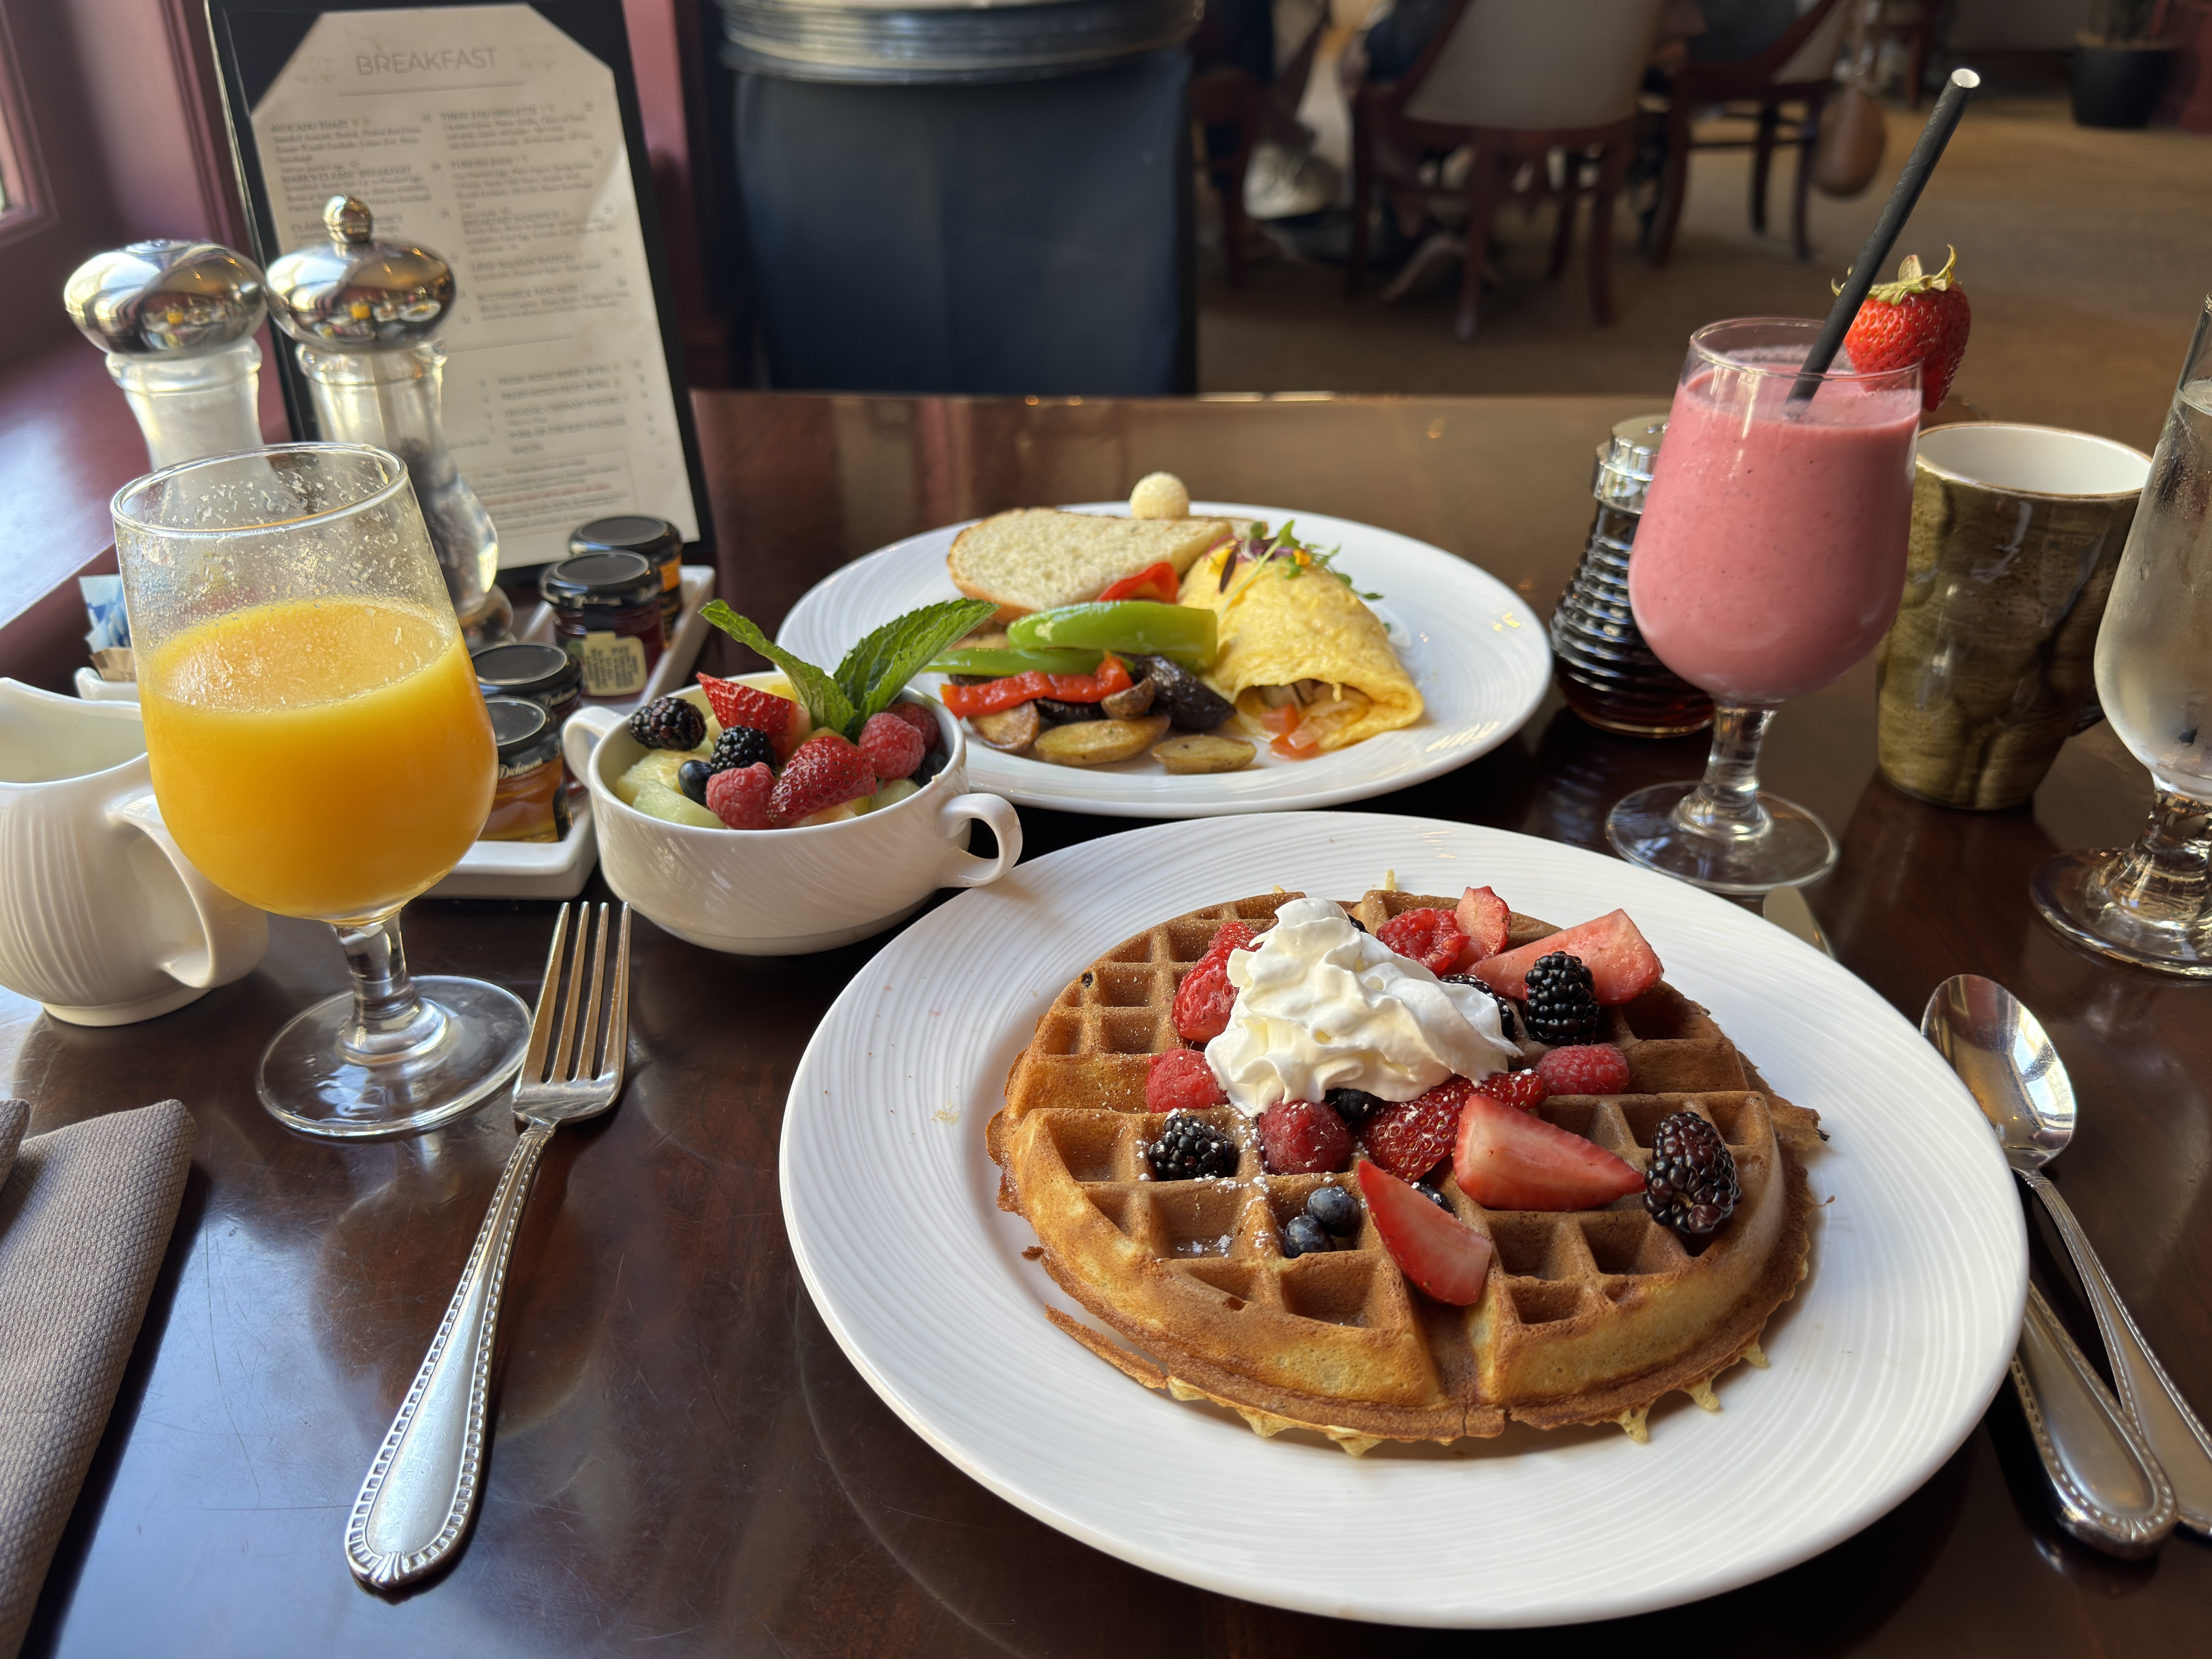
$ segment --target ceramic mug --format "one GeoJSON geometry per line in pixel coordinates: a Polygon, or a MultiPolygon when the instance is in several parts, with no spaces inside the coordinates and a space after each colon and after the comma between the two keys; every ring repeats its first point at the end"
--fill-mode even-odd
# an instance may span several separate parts
{"type": "Polygon", "coordinates": [[[1896,621],[1876,650],[1878,763],[1890,783],[1918,798],[1957,807],[1996,810],[2032,797],[2066,738],[2100,719],[2092,665],[2096,635],[2150,462],[2139,450],[2087,434],[2023,424],[1969,422],[1923,432],[1918,444],[1905,586],[1896,621]]]}
{"type": "MultiPolygon", "coordinates": [[[[744,955],[784,955],[820,951],[870,937],[910,916],[938,888],[988,885],[1012,870],[1023,846],[1019,819],[1012,804],[997,795],[966,793],[965,733],[940,704],[908,694],[935,720],[949,761],[928,786],[886,807],[833,823],[759,831],[698,828],[659,820],[621,803],[610,786],[647,750],[626,730],[626,716],[604,708],[585,708],[562,728],[567,763],[590,790],[603,869],[614,892],[666,931],[704,948],[744,955]],[[1000,848],[996,859],[979,859],[965,850],[972,822],[989,826],[1000,848]]],[[[682,694],[705,711],[704,694],[695,689],[682,694]]],[[[758,685],[781,678],[766,674],[740,678],[758,685]]]]}
{"type": "Polygon", "coordinates": [[[81,702],[0,678],[0,985],[40,1002],[56,1019],[94,1027],[128,1024],[171,1011],[253,970],[266,951],[266,915],[216,888],[188,861],[165,830],[154,799],[139,710],[134,703],[81,702]]]}

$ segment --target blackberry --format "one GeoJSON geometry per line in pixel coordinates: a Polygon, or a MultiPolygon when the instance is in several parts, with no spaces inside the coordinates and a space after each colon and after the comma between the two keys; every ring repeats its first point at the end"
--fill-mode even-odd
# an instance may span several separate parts
{"type": "Polygon", "coordinates": [[[1509,1042],[1517,1041],[1516,1011],[1509,1000],[1491,989],[1486,982],[1474,975],[1454,974],[1442,976],[1442,982],[1469,986],[1481,989],[1491,996],[1498,1011],[1503,1036],[1509,1042]]]}
{"type": "Polygon", "coordinates": [[[1717,1130],[1704,1116],[1680,1111],[1662,1120],[1656,1128],[1646,1182],[1645,1207],[1657,1221],[1674,1231],[1697,1238],[1711,1234],[1729,1218],[1741,1195],[1735,1161],[1717,1130]]]}
{"type": "Polygon", "coordinates": [[[1325,1184],[1316,1188],[1309,1199],[1305,1212],[1328,1233],[1338,1237],[1349,1237],[1358,1231],[1362,1212],[1358,1201],[1340,1187],[1325,1184]]]}
{"type": "Polygon", "coordinates": [[[706,763],[709,774],[765,763],[774,767],[775,757],[774,746],[767,733],[743,726],[726,728],[717,739],[706,763]]]}
{"type": "Polygon", "coordinates": [[[1341,1088],[1327,1091],[1324,1102],[1337,1112],[1347,1129],[1356,1133],[1362,1124],[1371,1113],[1390,1103],[1372,1094],[1354,1089],[1341,1088]]]}
{"type": "Polygon", "coordinates": [[[1528,1035],[1536,1042],[1556,1046],[1596,1041],[1602,1030],[1603,1017],[1594,996],[1591,974],[1579,957],[1563,951],[1542,956],[1528,971],[1525,1017],[1528,1035]]]}
{"type": "Polygon", "coordinates": [[[1293,1259],[1304,1254],[1326,1253],[1331,1248],[1329,1234],[1314,1217],[1301,1212],[1285,1224],[1283,1232],[1282,1253],[1286,1259],[1293,1259]]]}
{"type": "Polygon", "coordinates": [[[1177,1181],[1233,1175],[1238,1164],[1235,1142],[1198,1116],[1179,1112],[1169,1117],[1158,1139],[1146,1148],[1146,1159],[1157,1181],[1177,1181]]]}
{"type": "Polygon", "coordinates": [[[648,748],[675,750],[694,749],[705,739],[706,719],[697,708],[684,698],[671,696],[659,698],[634,712],[628,722],[629,732],[640,743],[648,748]]]}

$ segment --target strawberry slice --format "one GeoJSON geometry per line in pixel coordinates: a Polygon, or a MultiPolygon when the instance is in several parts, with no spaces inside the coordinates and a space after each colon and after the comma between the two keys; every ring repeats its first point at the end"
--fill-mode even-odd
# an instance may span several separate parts
{"type": "Polygon", "coordinates": [[[1510,907],[1489,887],[1466,889],[1455,910],[1456,923],[1468,938],[1454,971],[1468,972],[1474,964],[1498,955],[1505,949],[1510,923],[1510,907]]]}
{"type": "Polygon", "coordinates": [[[1478,1092],[1466,1097],[1452,1168],[1462,1189],[1486,1208],[1545,1211],[1594,1209],[1645,1187],[1644,1176],[1631,1164],[1586,1139],[1478,1092]]]}
{"type": "Polygon", "coordinates": [[[1595,999],[1602,1006],[1629,1003],[1658,981],[1663,970],[1659,958],[1623,909],[1477,963],[1472,972],[1497,993],[1515,999],[1526,999],[1526,972],[1542,957],[1558,951],[1571,953],[1581,960],[1591,973],[1595,999]]]}
{"type": "Polygon", "coordinates": [[[769,737],[779,761],[787,760],[810,730],[804,705],[760,689],[701,672],[696,676],[722,727],[749,726],[769,737]]]}
{"type": "Polygon", "coordinates": [[[1371,1162],[1363,1161],[1357,1165],[1359,1182],[1370,1212],[1388,1249],[1410,1279],[1438,1301],[1462,1306],[1473,1304],[1480,1296],[1494,1252],[1491,1240],[1444,1212],[1407,1183],[1371,1162]]]}

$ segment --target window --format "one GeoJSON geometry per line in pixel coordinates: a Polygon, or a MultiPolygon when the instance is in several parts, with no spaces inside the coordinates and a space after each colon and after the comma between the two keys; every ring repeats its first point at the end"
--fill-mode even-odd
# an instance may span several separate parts
{"type": "Polygon", "coordinates": [[[4,15],[0,15],[0,240],[40,219],[42,191],[35,182],[36,153],[30,133],[15,52],[4,15]]]}

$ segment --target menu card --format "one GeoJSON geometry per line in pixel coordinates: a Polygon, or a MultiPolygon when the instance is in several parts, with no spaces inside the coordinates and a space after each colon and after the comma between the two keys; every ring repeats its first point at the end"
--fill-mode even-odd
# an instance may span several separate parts
{"type": "MultiPolygon", "coordinates": [[[[613,70],[528,4],[323,11],[250,107],[252,145],[274,242],[286,250],[323,237],[322,207],[332,194],[352,193],[372,209],[378,240],[427,246],[453,267],[459,296],[443,331],[445,428],[458,464],[495,520],[503,568],[564,557],[572,527],[614,513],[645,513],[671,520],[690,543],[701,532],[613,70]]],[[[234,32],[249,20],[240,7],[228,19],[234,32]]]]}

